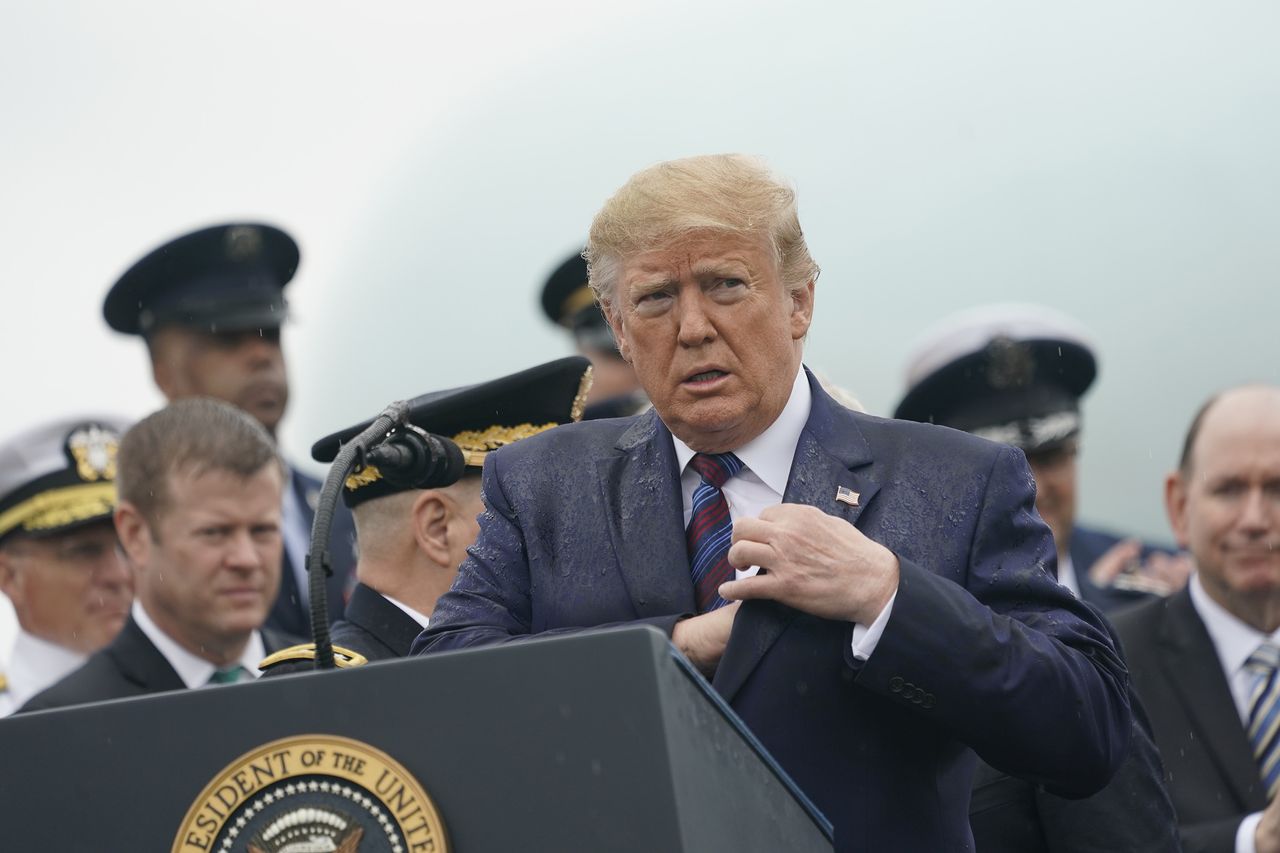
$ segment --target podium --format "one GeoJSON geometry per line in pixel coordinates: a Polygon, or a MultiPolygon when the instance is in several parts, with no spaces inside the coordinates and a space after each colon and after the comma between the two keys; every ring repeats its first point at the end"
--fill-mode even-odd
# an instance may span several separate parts
{"type": "Polygon", "coordinates": [[[22,715],[0,720],[0,810],[4,815],[2,848],[15,851],[313,851],[558,851],[742,853],[749,851],[831,851],[830,826],[659,631],[638,626],[540,638],[499,646],[22,715]]]}

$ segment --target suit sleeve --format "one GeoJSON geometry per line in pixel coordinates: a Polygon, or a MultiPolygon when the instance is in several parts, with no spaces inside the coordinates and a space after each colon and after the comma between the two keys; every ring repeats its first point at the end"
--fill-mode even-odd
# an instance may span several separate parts
{"type": "Polygon", "coordinates": [[[1246,815],[1214,821],[1183,825],[1179,828],[1182,846],[1184,853],[1233,853],[1237,850],[1236,837],[1242,822],[1246,815]]]}
{"type": "MultiPolygon", "coordinates": [[[[485,508],[480,519],[480,531],[450,590],[438,600],[428,628],[414,641],[411,651],[413,655],[524,640],[531,637],[533,619],[530,563],[524,533],[503,489],[499,470],[502,454],[490,454],[485,461],[482,477],[482,492],[485,508]]],[[[670,637],[675,625],[686,614],[674,614],[666,617],[635,620],[635,624],[647,624],[656,627],[670,637]]],[[[538,632],[538,638],[586,630],[585,626],[580,628],[560,628],[538,632]]],[[[622,623],[589,626],[592,630],[612,627],[622,623]]]]}
{"type": "Polygon", "coordinates": [[[894,609],[875,653],[862,665],[849,658],[861,686],[913,707],[966,743],[996,769],[1045,785],[1055,793],[1078,797],[1092,794],[1108,782],[1126,755],[1131,729],[1127,672],[1099,615],[1056,583],[1050,570],[1056,557],[1051,533],[1035,513],[1033,481],[1021,452],[1003,447],[994,460],[974,524],[963,585],[900,556],[900,581],[894,609]]]}

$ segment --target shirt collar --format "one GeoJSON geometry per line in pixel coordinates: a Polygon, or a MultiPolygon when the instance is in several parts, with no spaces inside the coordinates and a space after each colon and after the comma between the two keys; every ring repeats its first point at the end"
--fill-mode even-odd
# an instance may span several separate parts
{"type": "Polygon", "coordinates": [[[387,595],[378,593],[390,603],[394,605],[420,625],[424,630],[428,627],[429,621],[429,617],[398,600],[387,595]]]}
{"type": "Polygon", "coordinates": [[[1238,618],[1209,596],[1202,583],[1197,572],[1191,576],[1189,593],[1194,607],[1204,624],[1215,647],[1225,672],[1230,676],[1239,672],[1248,659],[1261,643],[1268,640],[1280,641],[1280,630],[1270,635],[1262,633],[1238,618]]]}
{"type": "MultiPolygon", "coordinates": [[[[205,686],[217,668],[214,664],[187,651],[157,625],[142,606],[139,600],[135,599],[132,606],[132,616],[148,639],[152,642],[173,668],[187,687],[193,689],[205,686]]],[[[259,676],[258,665],[266,656],[264,643],[259,632],[255,630],[251,634],[243,652],[235,662],[255,678],[259,676]]]]}
{"type": "Polygon", "coordinates": [[[19,706],[37,692],[61,679],[84,663],[88,656],[38,637],[20,628],[15,638],[9,658],[8,680],[14,706],[19,706]]]}
{"type": "MultiPolygon", "coordinates": [[[[751,472],[780,496],[784,496],[799,438],[810,415],[812,396],[804,366],[798,370],[788,402],[775,421],[761,434],[733,452],[751,472]]],[[[680,470],[684,471],[695,452],[673,434],[673,442],[680,470]]]]}

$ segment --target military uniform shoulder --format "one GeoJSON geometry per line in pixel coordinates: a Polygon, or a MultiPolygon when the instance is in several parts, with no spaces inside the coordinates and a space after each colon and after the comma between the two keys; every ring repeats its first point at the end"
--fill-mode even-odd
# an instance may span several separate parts
{"type": "MultiPolygon", "coordinates": [[[[257,666],[264,676],[287,674],[296,672],[313,671],[316,657],[315,643],[303,643],[284,648],[267,656],[257,666]]],[[[362,654],[335,644],[333,651],[336,668],[350,668],[364,665],[369,662],[362,654]]]]}

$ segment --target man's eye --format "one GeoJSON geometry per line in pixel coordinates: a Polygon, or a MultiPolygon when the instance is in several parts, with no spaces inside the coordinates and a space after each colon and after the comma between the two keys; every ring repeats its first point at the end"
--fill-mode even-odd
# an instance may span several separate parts
{"type": "Polygon", "coordinates": [[[736,278],[728,278],[726,279],[722,279],[719,283],[721,287],[730,288],[739,287],[744,285],[744,281],[736,278]]]}
{"type": "Polygon", "coordinates": [[[95,561],[99,559],[108,552],[108,546],[100,544],[94,543],[76,545],[64,552],[64,557],[69,560],[79,562],[86,562],[95,561]]]}

